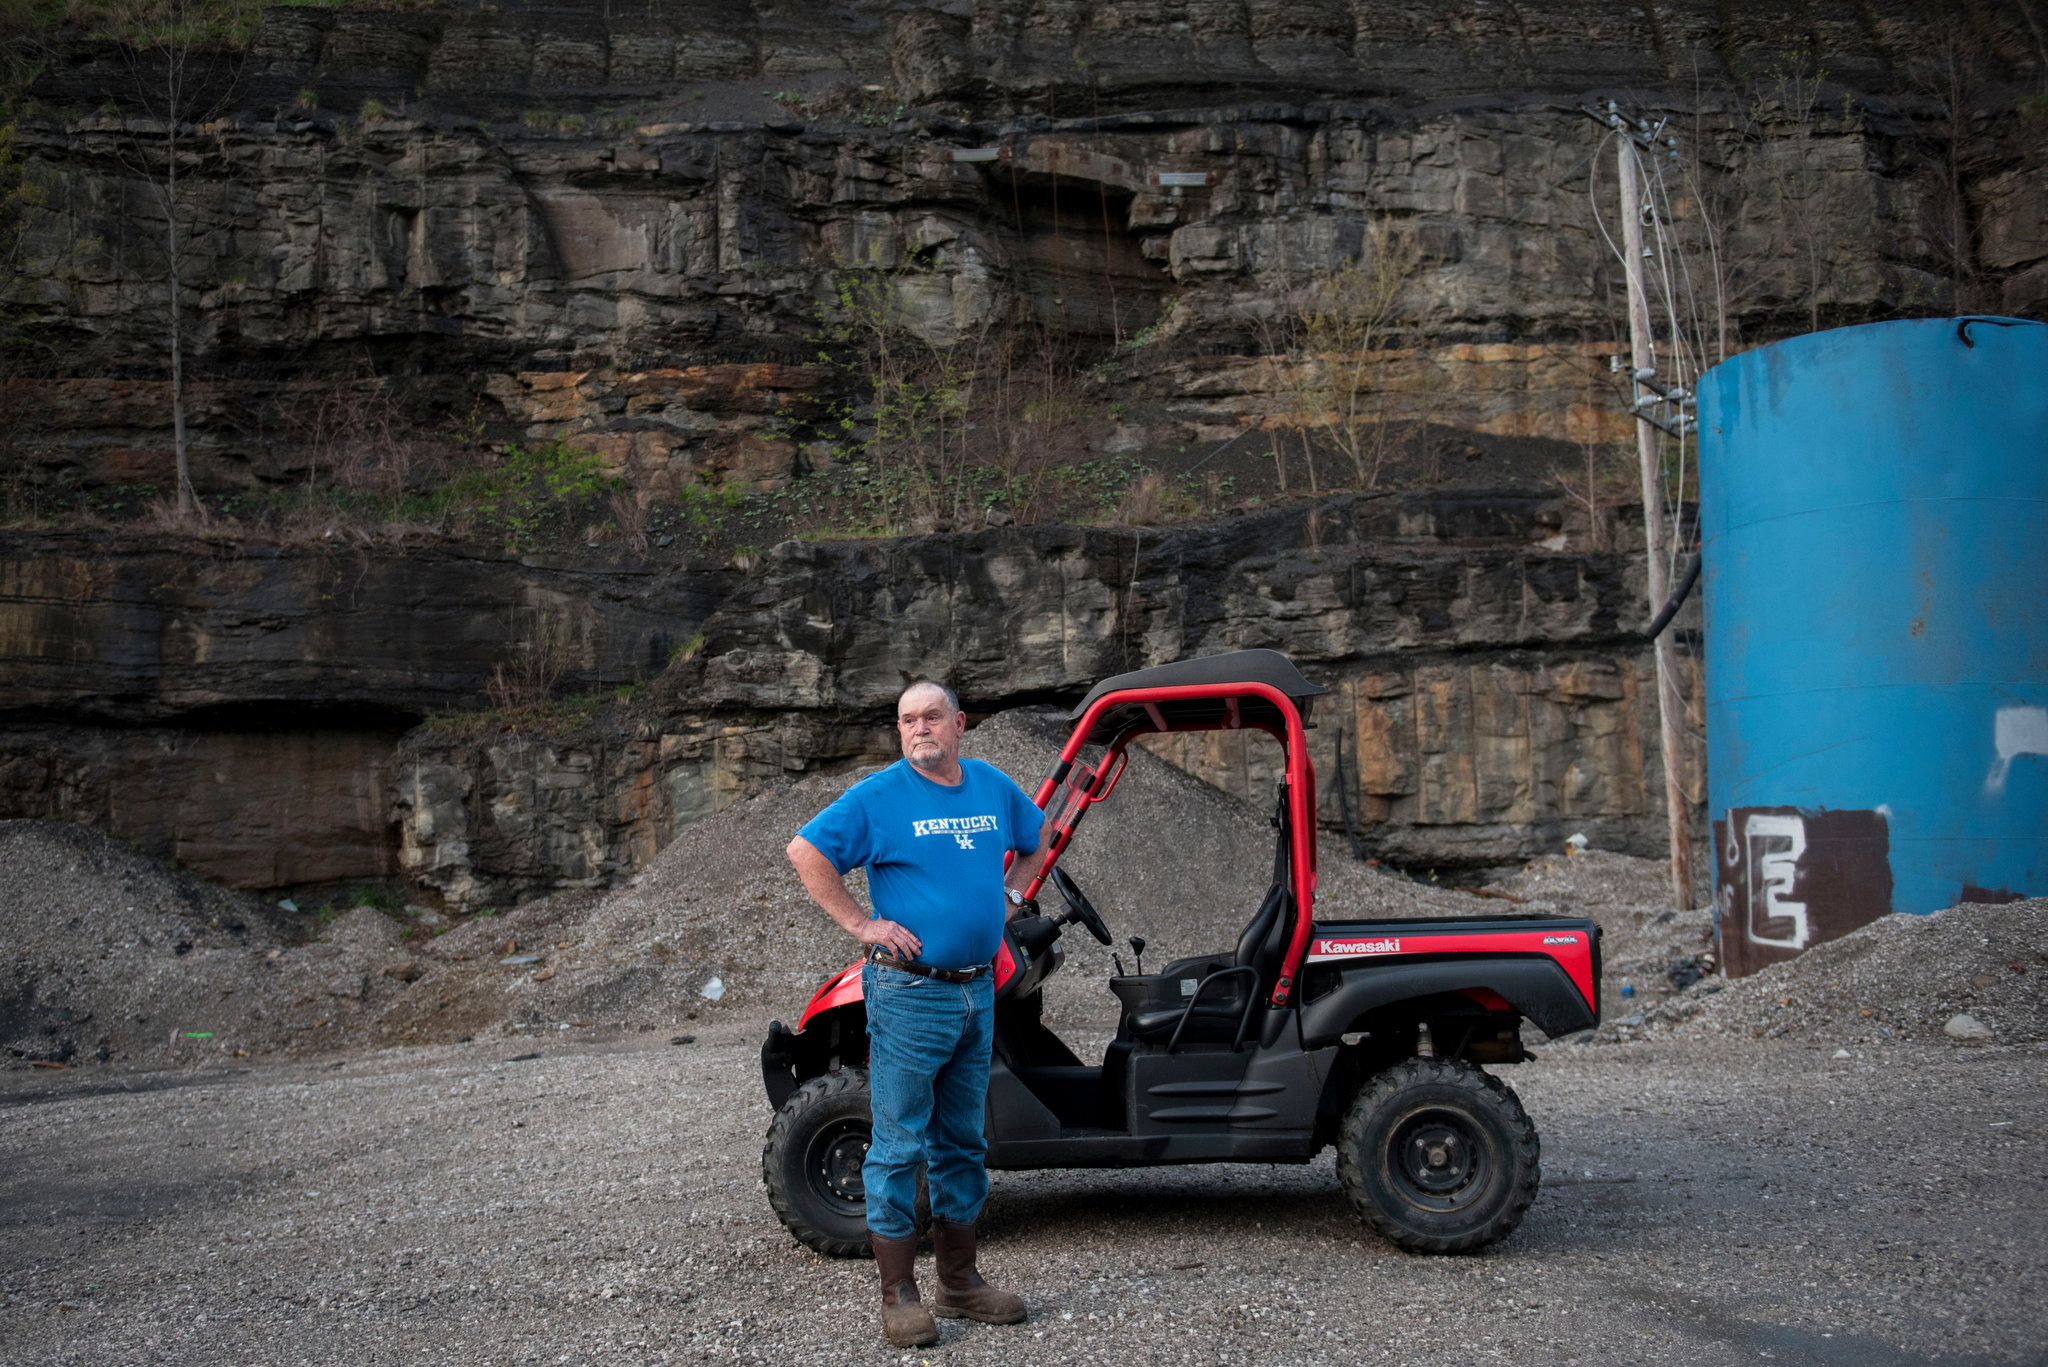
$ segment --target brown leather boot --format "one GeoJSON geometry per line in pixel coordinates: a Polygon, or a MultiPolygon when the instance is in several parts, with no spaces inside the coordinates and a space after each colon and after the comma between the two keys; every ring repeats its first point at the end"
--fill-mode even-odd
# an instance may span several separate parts
{"type": "Polygon", "coordinates": [[[882,1286],[882,1325],[885,1338],[895,1347],[906,1348],[931,1345],[938,1341],[938,1330],[931,1313],[921,1302],[914,1278],[916,1237],[889,1239],[871,1232],[870,1236],[882,1286]]]}
{"type": "Polygon", "coordinates": [[[976,1269],[976,1241],[974,1225],[934,1218],[931,1230],[936,1258],[939,1284],[935,1292],[932,1313],[942,1317],[964,1317],[985,1323],[1000,1324],[1020,1323],[1026,1319],[1026,1305],[1019,1295],[990,1287],[976,1269]]]}

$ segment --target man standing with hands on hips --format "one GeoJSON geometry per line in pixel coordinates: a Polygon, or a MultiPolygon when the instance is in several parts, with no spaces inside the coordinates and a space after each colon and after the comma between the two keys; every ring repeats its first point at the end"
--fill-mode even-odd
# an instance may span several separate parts
{"type": "Polygon", "coordinates": [[[870,1039],[869,1073],[874,1135],[863,1166],[867,1222],[881,1279],[884,1337],[897,1348],[937,1342],[934,1314],[1005,1324],[1025,1320],[1022,1298],[986,1285],[976,1268],[974,1223],[988,1194],[984,1122],[992,1043],[993,961],[1007,916],[1015,915],[1046,854],[1044,815],[1009,777],[988,763],[958,757],[966,719],[951,688],[922,678],[902,692],[896,710],[903,759],[855,785],[802,829],[786,850],[811,897],[866,948],[863,983],[870,1039]],[[914,1280],[916,1166],[926,1164],[938,1285],[928,1310],[914,1280]],[[866,865],[874,917],[864,915],[843,882],[845,873],[866,865]],[[1012,850],[1020,855],[1004,877],[1004,858],[1012,850]]]}

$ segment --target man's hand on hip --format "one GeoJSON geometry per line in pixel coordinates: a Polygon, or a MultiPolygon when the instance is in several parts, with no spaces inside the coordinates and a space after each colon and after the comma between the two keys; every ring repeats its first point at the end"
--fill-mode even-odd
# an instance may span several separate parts
{"type": "Polygon", "coordinates": [[[872,945],[905,961],[915,961],[921,950],[921,941],[903,925],[886,919],[874,919],[860,922],[853,934],[864,944],[872,945]]]}
{"type": "Polygon", "coordinates": [[[906,961],[913,961],[921,951],[921,940],[901,924],[885,919],[870,919],[850,895],[841,876],[828,858],[799,835],[788,845],[787,854],[813,900],[844,929],[862,943],[876,946],[906,961]]]}

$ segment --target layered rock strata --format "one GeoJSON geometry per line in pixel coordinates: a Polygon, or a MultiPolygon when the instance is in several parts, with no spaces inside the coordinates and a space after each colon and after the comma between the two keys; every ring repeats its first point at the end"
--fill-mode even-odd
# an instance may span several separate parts
{"type": "MultiPolygon", "coordinates": [[[[1466,443],[1549,441],[1517,479],[1633,434],[1604,363],[1623,331],[1611,253],[1613,137],[1582,105],[1671,119],[1647,215],[1707,355],[1819,325],[1942,310],[2048,311],[2048,198],[2035,131],[2045,62],[2036,6],[1815,0],[1803,7],[1601,0],[1565,7],[1319,3],[920,6],[659,0],[629,9],[586,1],[381,11],[272,9],[248,51],[206,59],[204,116],[179,130],[181,292],[195,476],[203,493],[278,492],[331,475],[333,412],[397,420],[413,439],[492,447],[564,437],[597,452],[648,506],[700,489],[786,487],[821,461],[811,415],[856,396],[818,356],[819,309],[846,271],[877,272],[897,313],[935,345],[1005,323],[1039,324],[1084,370],[1091,450],[1177,475],[1234,435],[1293,422],[1286,301],[1307,279],[1390,239],[1406,254],[1402,315],[1372,374],[1381,416],[1466,443]]],[[[1646,710],[1639,559],[1556,539],[1568,507],[1527,487],[1506,493],[1384,493],[1168,531],[1041,528],[775,549],[751,569],[456,548],[278,545],[13,531],[0,548],[0,799],[7,813],[89,819],[216,876],[257,887],[406,870],[468,905],[623,876],[682,825],[782,775],[875,756],[882,710],[905,672],[945,671],[981,709],[1067,698],[1103,674],[1192,652],[1255,644],[1285,649],[1336,691],[1315,734],[1333,823],[1337,760],[1372,848],[1409,864],[1495,865],[1580,829],[1616,849],[1662,848],[1652,708],[1646,710]],[[475,706],[500,665],[540,657],[556,693],[591,698],[643,681],[643,693],[535,728],[414,727],[429,714],[475,706]]],[[[0,392],[8,505],[170,483],[168,221],[148,179],[167,128],[148,118],[127,53],[84,40],[53,44],[13,140],[28,193],[9,199],[12,269],[0,289],[19,348],[0,392]]],[[[1249,793],[1262,761],[1215,742],[1176,748],[1181,763],[1249,793]]]]}
{"type": "MultiPolygon", "coordinates": [[[[820,10],[662,2],[626,21],[593,4],[378,13],[273,9],[209,121],[181,143],[182,291],[198,479],[204,489],[273,487],[308,475],[319,444],[300,416],[305,385],[377,386],[424,427],[473,422],[495,443],[568,433],[608,450],[649,499],[734,468],[770,484],[802,467],[795,444],[760,441],[766,414],[816,396],[829,378],[802,371],[833,271],[887,271],[897,310],[938,343],[1005,318],[1041,321],[1075,349],[1113,355],[1100,398],[1138,409],[1106,441],[1155,454],[1273,417],[1275,299],[1393,223],[1416,256],[1394,388],[1401,413],[1447,426],[1579,438],[1613,398],[1551,364],[1561,349],[1617,350],[1619,287],[1600,221],[1613,218],[1613,138],[1579,107],[1612,95],[1648,119],[1671,116],[1672,157],[1653,158],[1656,239],[1712,352],[1822,323],[1962,308],[2038,315],[2048,303],[2048,203],[2036,145],[2013,102],[2039,85],[2043,52],[2022,0],[1976,7],[1816,3],[1795,20],[1774,6],[1594,3],[1556,12],[1456,8],[1431,17],[1394,3],[1234,8],[841,5],[820,10]],[[719,369],[780,362],[765,379],[719,369]]],[[[120,98],[135,75],[114,49],[79,45],[51,61],[16,140],[29,182],[10,301],[46,348],[6,393],[19,451],[43,475],[86,485],[166,483],[166,219],[140,169],[161,130],[120,98]],[[72,376],[135,381],[102,391],[72,376]]]]}
{"type": "MultiPolygon", "coordinates": [[[[1646,685],[1640,553],[1546,550],[1564,508],[1540,492],[1349,496],[1196,526],[1161,529],[1018,528],[880,542],[783,543],[746,573],[454,552],[243,547],[51,534],[16,540],[0,577],[0,706],[69,721],[1,730],[7,814],[91,819],[214,876],[253,886],[402,869],[461,904],[503,903],[553,886],[606,884],[630,873],[684,825],[786,775],[886,757],[888,710],[905,679],[928,672],[952,681],[975,711],[1072,699],[1100,677],[1193,654],[1256,646],[1282,649],[1331,690],[1312,736],[1327,823],[1342,825],[1344,796],[1372,850],[1397,862],[1490,867],[1524,857],[1582,829],[1606,847],[1654,852],[1663,842],[1653,697],[1646,685]],[[494,669],[540,638],[557,652],[557,693],[592,700],[514,725],[487,716],[404,728],[427,713],[475,705],[494,669]],[[287,750],[321,728],[330,738],[325,765],[291,763],[287,750]],[[293,844],[268,838],[284,813],[317,811],[293,844]],[[363,808],[365,788],[387,795],[380,813],[363,808]],[[645,680],[628,702],[613,691],[645,680]]],[[[1261,789],[1267,758],[1216,740],[1165,747],[1170,758],[1247,796],[1261,789]]]]}

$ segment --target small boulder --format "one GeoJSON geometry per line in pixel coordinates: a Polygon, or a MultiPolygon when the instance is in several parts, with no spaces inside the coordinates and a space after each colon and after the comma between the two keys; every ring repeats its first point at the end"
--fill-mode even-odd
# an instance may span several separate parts
{"type": "Polygon", "coordinates": [[[1994,1033],[1990,1028],[1967,1013],[1961,1013],[1950,1018],[1943,1027],[1945,1033],[1951,1037],[1963,1041],[1978,1042],[1990,1040],[1994,1033]]]}

